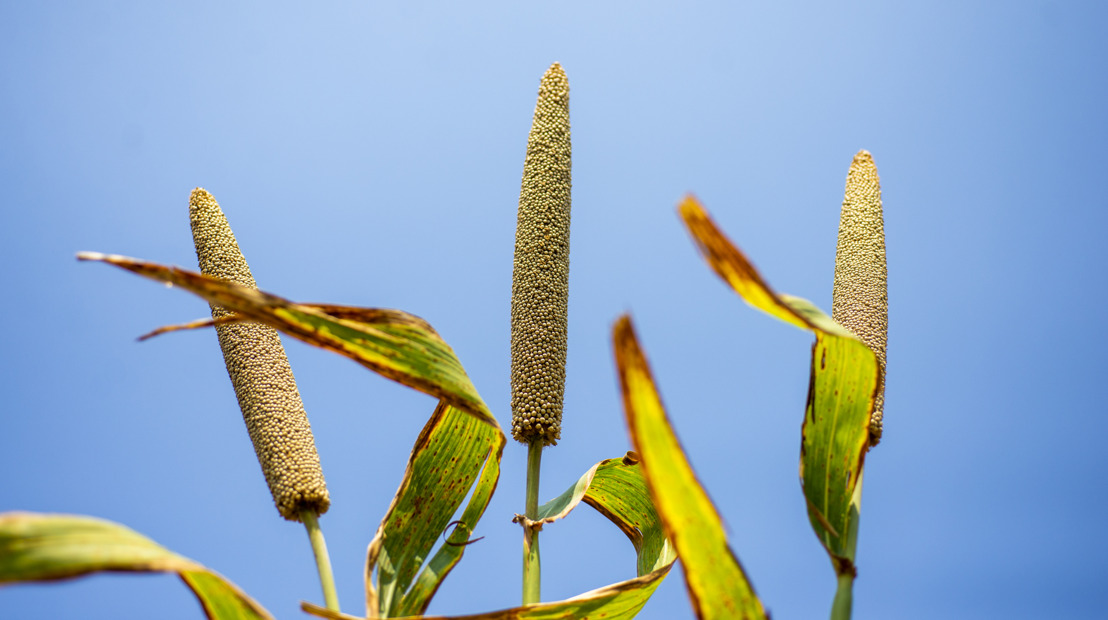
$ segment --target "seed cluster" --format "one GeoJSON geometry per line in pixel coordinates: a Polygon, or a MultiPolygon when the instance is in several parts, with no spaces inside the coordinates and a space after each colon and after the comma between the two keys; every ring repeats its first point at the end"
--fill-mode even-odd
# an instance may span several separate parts
{"type": "MultiPolygon", "coordinates": [[[[274,328],[257,323],[217,325],[216,330],[229,375],[235,390],[252,443],[278,510],[285,519],[298,521],[302,510],[309,510],[318,515],[327,511],[330,501],[309,422],[278,334],[274,328]]],[[[191,194],[189,207],[191,228],[202,273],[254,288],[256,284],[226,219],[214,197],[198,187],[191,194]]],[[[212,317],[217,318],[231,314],[223,307],[212,305],[212,317]]]]}
{"type": "Polygon", "coordinates": [[[526,153],[517,220],[511,311],[511,380],[512,434],[519,442],[528,443],[541,439],[545,445],[555,445],[560,437],[567,349],[568,280],[571,192],[571,154],[568,80],[560,64],[555,63],[547,70],[541,81],[526,153]]]}
{"type": "MultiPolygon", "coordinates": [[[[862,150],[855,155],[848,174],[840,221],[833,294],[832,318],[849,329],[874,351],[883,372],[886,365],[888,310],[886,258],[880,184],[876,166],[869,152],[862,150]]],[[[874,410],[870,422],[871,444],[876,445],[880,440],[882,433],[884,390],[884,372],[882,373],[874,410]]]]}

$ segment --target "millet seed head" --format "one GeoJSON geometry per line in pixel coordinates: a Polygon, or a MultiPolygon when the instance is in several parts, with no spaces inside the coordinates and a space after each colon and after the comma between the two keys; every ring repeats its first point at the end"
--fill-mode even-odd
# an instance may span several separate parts
{"type": "Polygon", "coordinates": [[[512,434],[519,442],[528,443],[541,439],[545,445],[555,445],[560,437],[567,349],[569,242],[571,195],[571,154],[568,80],[560,64],[555,63],[547,70],[541,81],[526,153],[519,204],[514,261],[511,312],[511,380],[512,434]]]}
{"type": "MultiPolygon", "coordinates": [[[[234,387],[252,443],[278,510],[285,519],[299,521],[301,510],[309,510],[318,515],[327,511],[330,502],[311,428],[283,347],[276,329],[257,323],[236,323],[216,326],[216,330],[231,381],[234,387]]],[[[226,219],[214,197],[203,189],[197,188],[191,193],[189,206],[190,222],[201,272],[255,289],[256,284],[226,219]]],[[[231,314],[222,307],[212,305],[212,317],[217,318],[231,314]]]]}
{"type": "Polygon", "coordinates": [[[848,174],[840,221],[833,292],[832,318],[849,329],[875,352],[882,370],[873,414],[870,421],[871,445],[876,445],[880,441],[882,429],[888,322],[887,271],[881,195],[877,168],[869,152],[862,150],[855,155],[848,174]]]}

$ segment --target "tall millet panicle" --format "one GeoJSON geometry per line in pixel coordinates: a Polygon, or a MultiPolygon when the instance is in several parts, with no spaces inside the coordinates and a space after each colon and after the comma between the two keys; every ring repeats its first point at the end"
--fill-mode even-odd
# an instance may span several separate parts
{"type": "Polygon", "coordinates": [[[511,308],[511,380],[512,434],[519,442],[528,443],[541,439],[544,445],[554,445],[560,437],[567,349],[569,241],[571,194],[571,155],[568,80],[560,64],[555,63],[547,70],[541,81],[527,148],[518,210],[511,308]]]}
{"type": "MultiPolygon", "coordinates": [[[[227,368],[255,451],[278,510],[285,519],[299,521],[301,510],[308,510],[318,515],[327,511],[330,501],[309,422],[278,334],[274,328],[257,323],[237,323],[215,326],[227,368]]],[[[189,207],[190,222],[200,268],[205,275],[218,277],[256,289],[256,284],[226,219],[215,199],[205,189],[197,188],[191,193],[189,207]]],[[[217,318],[231,314],[222,307],[212,305],[212,317],[217,318]]]]}
{"type": "Polygon", "coordinates": [[[888,322],[887,269],[880,185],[876,166],[870,153],[862,149],[855,155],[847,177],[844,201],[842,207],[837,248],[833,295],[832,318],[850,330],[875,352],[882,370],[874,410],[870,421],[871,445],[876,445],[881,438],[882,429],[888,322]]]}

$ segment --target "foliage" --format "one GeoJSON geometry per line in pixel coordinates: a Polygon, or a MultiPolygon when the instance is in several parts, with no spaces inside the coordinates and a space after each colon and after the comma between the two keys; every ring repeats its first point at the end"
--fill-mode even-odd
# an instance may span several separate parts
{"type": "MultiPolygon", "coordinates": [[[[370,545],[365,569],[367,617],[421,617],[438,588],[461,559],[497,485],[506,436],[451,348],[426,321],[402,311],[300,303],[216,277],[116,255],[81,253],[79,259],[101,262],[184,289],[226,310],[213,319],[163,328],[151,334],[237,323],[262,323],[309,344],[338,353],[398,383],[432,396],[439,402],[414,445],[400,486],[370,545]],[[436,542],[447,529],[450,535],[436,549],[436,542]]],[[[636,551],[635,576],[563,601],[535,603],[463,618],[480,619],[633,618],[680,558],[692,607],[698,618],[767,618],[766,612],[728,541],[721,518],[695,474],[674,433],[630,316],[623,316],[613,326],[613,345],[633,452],[592,465],[568,490],[515,520],[531,533],[568,516],[582,501],[601,513],[629,538],[636,551]]],[[[870,422],[883,388],[884,364],[868,345],[806,300],[775,293],[741,252],[722,233],[694,197],[683,200],[678,212],[710,267],[748,303],[778,319],[814,333],[809,394],[803,419],[800,470],[812,528],[828,553],[841,585],[831,617],[848,617],[865,456],[872,443],[870,422]]],[[[87,517],[14,512],[0,515],[0,584],[65,579],[105,571],[176,572],[199,599],[209,619],[267,618],[271,615],[225,578],[121,525],[87,517]]],[[[324,618],[356,618],[339,611],[336,598],[325,607],[302,602],[302,610],[324,618]]]]}

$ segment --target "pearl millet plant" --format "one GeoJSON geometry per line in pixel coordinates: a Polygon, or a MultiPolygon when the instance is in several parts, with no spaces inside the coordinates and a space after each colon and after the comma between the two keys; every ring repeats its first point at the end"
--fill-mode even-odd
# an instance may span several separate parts
{"type": "Polygon", "coordinates": [[[518,210],[511,305],[511,400],[513,437],[528,446],[525,505],[525,515],[517,518],[524,524],[523,604],[540,602],[540,565],[538,549],[538,497],[541,451],[545,445],[555,445],[560,438],[567,346],[569,239],[571,196],[571,155],[568,78],[559,63],[553,63],[542,77],[528,140],[518,210]]]}

